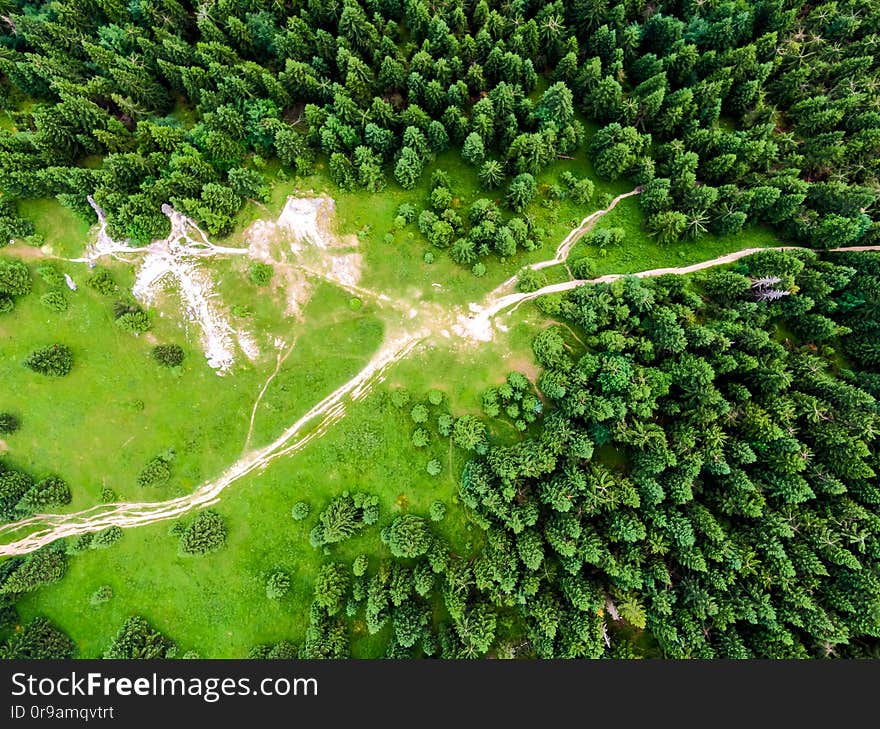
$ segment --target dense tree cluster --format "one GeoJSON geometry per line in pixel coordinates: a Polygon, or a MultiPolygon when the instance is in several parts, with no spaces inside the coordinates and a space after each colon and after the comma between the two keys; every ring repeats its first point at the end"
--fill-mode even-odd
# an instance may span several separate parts
{"type": "MultiPolygon", "coordinates": [[[[845,0],[804,8],[792,0],[671,3],[649,12],[647,2],[517,2],[510,5],[452,2],[436,9],[421,1],[306,3],[294,11],[267,0],[222,4],[209,14],[188,0],[129,4],[97,3],[85,14],[75,1],[33,4],[12,0],[1,35],[2,104],[10,110],[15,129],[0,133],[0,239],[31,235],[32,227],[15,216],[16,198],[54,196],[81,214],[91,215],[85,196],[93,192],[115,234],[141,240],[168,232],[160,205],[169,202],[217,233],[228,231],[243,200],[265,198],[264,163],[272,156],[301,175],[313,171],[317,154],[326,158],[329,174],[342,189],[382,190],[391,175],[404,188],[415,186],[427,162],[450,147],[458,148],[488,190],[513,177],[506,199],[517,210],[529,199],[535,176],[559,155],[569,155],[585,142],[578,112],[603,125],[589,144],[597,174],[607,178],[632,177],[647,187],[643,202],[651,229],[661,240],[738,230],[748,219],[766,221],[819,248],[878,235],[867,211],[876,198],[880,126],[870,102],[876,95],[876,17],[869,0],[845,0]],[[80,164],[98,154],[99,166],[80,164]],[[539,72],[547,78],[538,95],[539,72]]],[[[587,184],[572,194],[588,199],[587,184]]]]}

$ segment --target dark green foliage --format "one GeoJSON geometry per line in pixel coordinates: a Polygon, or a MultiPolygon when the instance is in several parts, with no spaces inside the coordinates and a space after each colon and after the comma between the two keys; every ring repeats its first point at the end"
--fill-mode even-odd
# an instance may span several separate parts
{"type": "Polygon", "coordinates": [[[67,375],[71,371],[73,364],[73,356],[71,351],[65,344],[53,344],[34,351],[25,359],[24,364],[33,371],[44,375],[58,377],[67,375]]]}
{"type": "Polygon", "coordinates": [[[77,650],[72,639],[45,618],[38,616],[33,619],[19,632],[13,633],[0,647],[0,658],[7,660],[59,660],[72,658],[77,650]]]}
{"type": "Polygon", "coordinates": [[[153,347],[151,354],[154,360],[161,365],[167,367],[176,367],[181,365],[184,359],[184,350],[180,345],[174,344],[166,344],[164,345],[157,345],[153,347]]]}
{"type": "Polygon", "coordinates": [[[87,285],[99,293],[104,296],[112,296],[117,293],[118,288],[109,270],[97,265],[87,280],[87,285]]]}
{"type": "Polygon", "coordinates": [[[21,423],[17,415],[8,412],[0,413],[0,435],[10,435],[19,430],[21,423]]]}
{"type": "Polygon", "coordinates": [[[0,587],[0,593],[13,594],[29,592],[37,589],[43,585],[55,583],[63,578],[67,569],[67,555],[59,548],[53,544],[38,551],[30,553],[14,566],[12,570],[7,573],[0,587]]]}
{"type": "Polygon", "coordinates": [[[113,545],[121,539],[123,535],[123,530],[119,527],[114,525],[94,534],[90,544],[92,549],[99,549],[106,548],[113,545]]]}
{"type": "Polygon", "coordinates": [[[167,484],[171,478],[172,472],[171,464],[173,459],[173,452],[167,452],[158,455],[151,459],[138,474],[137,481],[138,485],[142,487],[150,487],[161,486],[167,484]]]}
{"type": "Polygon", "coordinates": [[[50,476],[36,483],[27,490],[16,505],[16,510],[20,515],[25,516],[44,511],[51,507],[69,504],[72,498],[70,488],[66,481],[56,476],[50,476]]]}
{"type": "Polygon", "coordinates": [[[212,509],[209,509],[198,513],[183,530],[180,536],[180,551],[185,554],[202,555],[216,551],[225,545],[227,536],[227,529],[225,521],[221,515],[212,509]]]}
{"type": "Polygon", "coordinates": [[[172,658],[176,648],[172,641],[150,625],[143,617],[137,615],[128,618],[124,623],[102,656],[106,659],[128,660],[135,659],[140,660],[172,658]]]}
{"type": "Polygon", "coordinates": [[[0,258],[0,294],[11,297],[16,297],[23,296],[30,293],[32,286],[31,275],[25,263],[15,259],[0,258]]]}

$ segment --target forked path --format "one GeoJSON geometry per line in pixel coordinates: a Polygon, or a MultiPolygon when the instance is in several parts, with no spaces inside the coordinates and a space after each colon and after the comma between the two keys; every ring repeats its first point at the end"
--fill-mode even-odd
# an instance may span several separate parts
{"type": "MultiPolygon", "coordinates": [[[[179,517],[191,511],[215,504],[223,490],[240,479],[264,468],[276,459],[299,451],[345,415],[346,403],[364,397],[376,383],[381,381],[387,368],[409,354],[419,345],[434,336],[435,328],[418,327],[418,317],[407,323],[411,328],[386,337],[384,343],[362,370],[315,405],[272,442],[258,449],[248,450],[217,478],[207,481],[185,496],[158,502],[127,502],[97,505],[89,509],[69,514],[41,514],[0,526],[0,540],[11,539],[8,543],[0,545],[0,556],[20,555],[34,551],[58,539],[95,532],[111,526],[128,527],[145,525],[179,517]]],[[[450,327],[459,335],[480,339],[473,332],[491,332],[493,321],[499,314],[541,296],[566,291],[586,284],[605,283],[629,276],[644,278],[669,274],[682,275],[730,263],[762,250],[795,250],[796,246],[781,246],[774,248],[748,248],[688,266],[653,269],[629,274],[610,274],[587,280],[572,280],[546,286],[534,292],[501,294],[510,282],[506,282],[487,295],[482,304],[470,304],[470,314],[460,310],[450,312],[459,325],[450,327]]],[[[574,243],[603,214],[621,199],[639,193],[637,189],[615,199],[609,207],[586,218],[560,245],[553,259],[530,265],[534,270],[564,262],[574,243]]],[[[840,247],[832,251],[880,251],[880,246],[840,247]]]]}

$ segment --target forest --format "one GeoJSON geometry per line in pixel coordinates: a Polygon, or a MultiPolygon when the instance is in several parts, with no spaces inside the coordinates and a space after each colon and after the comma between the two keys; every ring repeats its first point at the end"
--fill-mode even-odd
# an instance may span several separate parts
{"type": "MultiPolygon", "coordinates": [[[[376,396],[380,416],[404,434],[400,458],[420,458],[420,479],[453,479],[451,490],[426,492],[412,511],[351,479],[320,501],[304,491],[288,501],[285,516],[313,561],[307,585],[280,557],[256,579],[258,599],[276,605],[305,590],[301,631],[250,645],[251,658],[484,658],[863,658],[880,656],[880,281],[880,181],[880,11],[868,0],[811,4],[789,0],[505,0],[131,0],[0,0],[0,247],[1,336],[15,338],[22,304],[37,299],[45,316],[64,316],[72,295],[60,269],[14,257],[20,245],[36,252],[46,241],[30,211],[47,199],[86,226],[106,221],[106,234],[140,247],[170,234],[169,205],[219,239],[239,231],[250,209],[270,204],[276,187],[325,179],[333,196],[357,196],[391,210],[384,241],[419,235],[418,266],[435,266],[434,287],[461,286],[457,267],[482,280],[491,266],[519,266],[518,291],[538,291],[550,281],[534,264],[562,200],[582,214],[610,211],[612,190],[634,189],[638,228],[595,227],[565,267],[571,279],[592,279],[597,256],[626,248],[637,261],[642,239],[673,256],[718,238],[747,242],[755,230],[773,238],[775,248],[691,275],[626,276],[534,298],[529,365],[494,370],[465,401],[444,394],[464,373],[439,366],[421,392],[392,387],[376,396]],[[470,175],[480,196],[464,203],[459,174],[470,175]]],[[[0,657],[39,659],[83,654],[58,619],[20,609],[27,599],[63,582],[78,560],[125,544],[129,531],[112,526],[0,561],[0,657]]],[[[67,507],[77,493],[63,473],[43,474],[0,448],[0,524],[67,507]]],[[[195,658],[203,653],[145,607],[117,622],[99,652],[105,658],[195,658]]],[[[232,549],[236,520],[217,506],[163,526],[180,560],[206,560],[232,549]]],[[[157,319],[127,292],[125,275],[98,266],[86,282],[127,342],[147,334],[157,319]]],[[[44,388],[53,388],[84,366],[59,327],[45,329],[20,362],[44,388]]],[[[171,447],[137,466],[142,496],[179,479],[181,457],[171,447]]],[[[149,348],[151,369],[178,378],[193,358],[163,330],[149,348]]],[[[8,408],[0,394],[0,439],[28,428],[28,413],[8,408]]],[[[254,262],[248,273],[254,301],[272,286],[273,268],[254,262]]],[[[91,606],[111,605],[119,586],[90,587],[91,606]]],[[[378,449],[373,430],[347,450],[378,449]]],[[[349,315],[361,316],[361,298],[348,298],[349,315]]],[[[100,499],[112,504],[119,494],[105,485],[100,499]]]]}

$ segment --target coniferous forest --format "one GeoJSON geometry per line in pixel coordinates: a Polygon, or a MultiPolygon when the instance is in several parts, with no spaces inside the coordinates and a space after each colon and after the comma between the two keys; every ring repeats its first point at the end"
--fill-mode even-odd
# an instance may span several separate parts
{"type": "MultiPolygon", "coordinates": [[[[880,10],[872,0],[807,3],[790,0],[440,0],[0,0],[0,246],[0,318],[0,360],[27,343],[14,368],[47,392],[92,366],[89,352],[66,343],[70,300],[61,269],[15,254],[47,243],[36,211],[45,205],[136,249],[170,235],[169,205],[217,240],[236,235],[249,212],[272,204],[273,190],[293,180],[326,181],[328,194],[393,210],[374,247],[408,236],[423,246],[414,265],[438,270],[424,281],[452,288],[522,263],[517,286],[524,296],[559,282],[542,274],[562,202],[583,215],[611,212],[613,192],[632,189],[631,227],[597,227],[585,236],[587,252],[563,264],[573,284],[534,298],[526,352],[532,374],[495,369],[457,401],[450,393],[470,374],[437,365],[430,380],[369,395],[370,417],[404,431],[399,452],[419,456],[419,478],[453,484],[402,500],[345,476],[344,459],[392,457],[398,441],[375,425],[346,429],[340,456],[293,478],[284,522],[313,562],[305,569],[272,550],[247,590],[223,598],[277,605],[305,594],[299,631],[281,625],[240,652],[254,658],[434,657],[444,658],[877,658],[880,651],[880,10]],[[653,245],[667,266],[708,241],[733,241],[741,251],[760,233],[773,248],[691,273],[594,280],[608,251],[629,250],[630,274],[659,266],[639,265],[640,245],[653,245]],[[466,202],[455,180],[466,178],[481,198],[466,202]],[[307,491],[312,481],[336,485],[319,499],[307,491]],[[24,318],[39,310],[39,337],[24,318]]],[[[109,559],[137,529],[108,526],[7,557],[0,565],[0,656],[7,658],[211,656],[148,606],[115,614],[108,641],[93,646],[34,597],[72,581],[76,560],[109,559]]],[[[96,497],[87,504],[55,445],[59,473],[43,473],[16,444],[32,425],[0,395],[0,476],[0,522],[11,524],[68,508],[121,502],[126,492],[96,475],[96,497]]],[[[179,330],[164,329],[120,269],[98,266],[79,289],[97,302],[112,339],[147,347],[138,367],[174,382],[200,360],[179,330]]],[[[245,518],[221,502],[158,527],[172,560],[219,560],[237,545],[245,518]]],[[[171,497],[209,476],[188,461],[196,447],[178,439],[138,460],[127,500],[171,497]]],[[[252,300],[236,315],[256,323],[280,276],[256,262],[241,276],[252,300]]],[[[121,588],[89,582],[90,610],[113,605],[121,588]]],[[[341,308],[357,322],[373,313],[366,296],[356,290],[341,308]]],[[[152,416],[150,400],[112,405],[127,418],[152,416]]],[[[255,431],[249,401],[228,411],[255,431]]],[[[414,483],[412,475],[383,468],[382,480],[414,483]]],[[[295,401],[293,379],[271,407],[295,401]]],[[[329,351],[300,366],[316,372],[329,351]]],[[[366,327],[339,344],[368,341],[366,327]]],[[[327,384],[315,375],[307,384],[317,394],[327,384]]]]}

